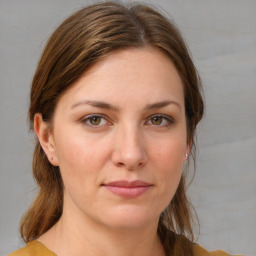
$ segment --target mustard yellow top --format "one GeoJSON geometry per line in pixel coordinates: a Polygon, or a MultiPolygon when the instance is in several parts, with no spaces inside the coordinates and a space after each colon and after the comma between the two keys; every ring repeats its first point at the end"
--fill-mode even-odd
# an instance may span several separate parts
{"type": "MultiPolygon", "coordinates": [[[[36,240],[32,240],[34,241],[29,242],[26,246],[8,255],[9,256],[57,256],[56,254],[51,251],[45,246],[43,244],[36,240]]],[[[231,255],[225,252],[220,250],[216,251],[209,252],[207,251],[203,248],[198,245],[195,245],[195,256],[231,256],[231,255]]]]}

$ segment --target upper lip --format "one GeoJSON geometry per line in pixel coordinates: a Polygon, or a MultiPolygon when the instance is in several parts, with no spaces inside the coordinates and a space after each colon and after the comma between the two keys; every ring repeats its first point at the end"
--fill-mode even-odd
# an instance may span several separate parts
{"type": "Polygon", "coordinates": [[[138,187],[145,187],[152,186],[152,184],[146,182],[141,180],[128,181],[124,180],[120,180],[116,181],[110,182],[102,185],[107,186],[125,187],[129,188],[138,187]]]}

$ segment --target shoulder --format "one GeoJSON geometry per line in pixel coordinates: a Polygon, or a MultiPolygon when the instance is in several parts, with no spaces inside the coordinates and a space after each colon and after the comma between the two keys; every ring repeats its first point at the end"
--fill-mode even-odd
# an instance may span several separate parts
{"type": "MultiPolygon", "coordinates": [[[[174,234],[175,241],[174,248],[174,255],[177,256],[181,256],[181,255],[185,256],[189,255],[198,256],[231,256],[231,254],[228,253],[224,251],[220,250],[213,251],[209,251],[202,247],[198,244],[191,241],[186,237],[183,235],[178,234],[174,234]]],[[[241,255],[233,255],[234,256],[243,256],[241,255]]]]}
{"type": "Polygon", "coordinates": [[[9,256],[56,256],[56,255],[41,243],[36,240],[32,240],[34,241],[28,242],[26,246],[8,255],[9,256]]]}
{"type": "MultiPolygon", "coordinates": [[[[212,251],[208,251],[199,245],[197,244],[195,244],[194,247],[194,256],[232,256],[226,252],[225,252],[221,250],[212,251]]],[[[236,256],[243,256],[241,255],[233,255],[236,256]]]]}
{"type": "MultiPolygon", "coordinates": [[[[192,256],[233,256],[230,254],[221,250],[209,251],[202,247],[198,244],[190,241],[188,238],[183,235],[176,235],[176,240],[180,246],[181,245],[184,249],[184,245],[191,248],[190,253],[194,255],[192,256]]],[[[244,256],[242,255],[233,255],[234,256],[244,256]]],[[[187,255],[186,253],[185,255],[187,255]]]]}
{"type": "Polygon", "coordinates": [[[26,249],[26,247],[22,247],[24,248],[21,248],[14,252],[10,254],[7,255],[9,256],[28,256],[29,255],[26,249]]]}

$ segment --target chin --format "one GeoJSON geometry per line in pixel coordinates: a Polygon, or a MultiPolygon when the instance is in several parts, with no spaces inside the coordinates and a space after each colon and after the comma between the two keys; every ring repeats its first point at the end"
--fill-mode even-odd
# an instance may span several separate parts
{"type": "Polygon", "coordinates": [[[144,227],[148,225],[150,225],[154,222],[158,223],[159,215],[155,214],[156,215],[153,214],[152,209],[137,209],[141,207],[135,206],[130,206],[132,207],[125,206],[127,207],[118,207],[118,209],[115,209],[105,214],[105,221],[104,221],[106,225],[112,228],[123,229],[136,229],[144,227]]]}

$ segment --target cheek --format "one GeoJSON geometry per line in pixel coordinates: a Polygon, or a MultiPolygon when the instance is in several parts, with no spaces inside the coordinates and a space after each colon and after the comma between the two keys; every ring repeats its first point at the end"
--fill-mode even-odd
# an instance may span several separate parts
{"type": "Polygon", "coordinates": [[[151,153],[151,155],[155,156],[155,161],[160,162],[158,163],[164,167],[168,167],[171,168],[176,166],[177,167],[182,167],[185,159],[186,147],[186,141],[183,139],[179,139],[179,137],[175,137],[177,138],[167,138],[163,140],[159,143],[153,148],[152,146],[152,148],[154,152],[151,153]]]}
{"type": "Polygon", "coordinates": [[[56,131],[55,142],[57,155],[61,174],[66,192],[77,196],[78,198],[97,193],[97,187],[101,184],[105,174],[105,166],[109,158],[111,145],[110,146],[111,138],[108,136],[100,136],[98,135],[85,133],[82,129],[64,129],[62,128],[56,131]]]}
{"type": "Polygon", "coordinates": [[[154,158],[154,162],[156,165],[154,169],[157,171],[157,174],[161,188],[163,194],[164,200],[170,201],[172,198],[178,186],[182,173],[185,156],[186,142],[178,138],[176,139],[172,139],[164,141],[155,148],[151,155],[155,156],[154,158]]]}
{"type": "Polygon", "coordinates": [[[65,192],[68,196],[68,198],[72,198],[72,201],[79,205],[87,204],[91,204],[91,199],[90,195],[95,194],[99,183],[100,183],[100,171],[102,167],[104,160],[104,155],[105,151],[100,149],[98,144],[84,138],[80,135],[81,136],[66,136],[64,140],[59,138],[58,142],[59,142],[56,146],[58,161],[59,159],[59,166],[62,178],[64,185],[65,192]]]}
{"type": "MultiPolygon", "coordinates": [[[[77,171],[82,168],[85,172],[96,171],[92,167],[92,165],[100,165],[103,161],[107,152],[103,148],[105,144],[98,141],[92,136],[85,136],[80,133],[80,134],[75,135],[74,132],[72,136],[67,135],[67,136],[60,135],[58,139],[58,136],[56,142],[56,151],[59,162],[60,167],[67,169],[67,168],[71,171],[77,171]],[[65,137],[65,139],[62,138],[65,137]]],[[[67,130],[64,134],[68,134],[67,130]]]]}
{"type": "Polygon", "coordinates": [[[61,135],[60,132],[56,138],[56,150],[59,166],[65,189],[70,192],[81,191],[78,193],[89,193],[93,187],[93,185],[97,185],[99,183],[100,175],[100,171],[105,161],[106,156],[106,150],[102,150],[102,148],[97,142],[92,139],[85,138],[82,134],[76,136],[72,134],[74,136],[69,136],[67,131],[64,136],[63,131],[61,135]],[[86,190],[83,188],[87,188],[86,190]]]}

